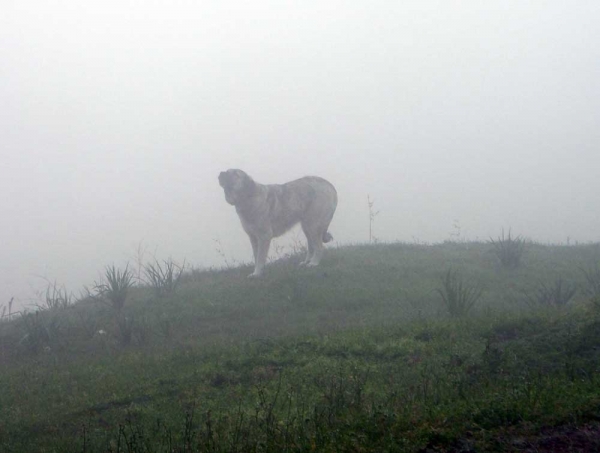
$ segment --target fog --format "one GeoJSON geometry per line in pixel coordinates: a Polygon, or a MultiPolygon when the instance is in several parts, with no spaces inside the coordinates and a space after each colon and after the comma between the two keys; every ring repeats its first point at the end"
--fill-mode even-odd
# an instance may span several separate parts
{"type": "Polygon", "coordinates": [[[83,284],[91,284],[105,265],[132,262],[140,245],[151,255],[202,267],[223,265],[223,259],[250,262],[251,248],[232,207],[226,204],[216,176],[226,168],[242,168],[261,183],[279,183],[310,174],[327,177],[338,189],[339,205],[330,230],[339,245],[368,241],[369,228],[368,194],[378,212],[373,234],[381,241],[439,242],[449,239],[486,240],[504,228],[542,242],[600,241],[600,3],[593,1],[404,1],[252,1],[106,1],[22,2],[7,0],[0,18],[0,238],[0,306],[13,296],[24,305],[48,279],[63,284],[76,293],[83,284]]]}

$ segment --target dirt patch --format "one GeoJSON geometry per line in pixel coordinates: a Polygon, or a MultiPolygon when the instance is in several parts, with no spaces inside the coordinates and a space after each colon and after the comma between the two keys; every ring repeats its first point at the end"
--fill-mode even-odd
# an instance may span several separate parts
{"type": "Polygon", "coordinates": [[[488,432],[485,441],[477,440],[478,436],[472,433],[443,445],[445,442],[431,442],[424,448],[420,449],[417,453],[478,453],[490,451],[517,453],[596,453],[600,452],[600,422],[594,421],[579,426],[567,425],[543,428],[534,433],[522,433],[523,426],[514,428],[514,430],[505,431],[495,436],[488,432]]]}
{"type": "Polygon", "coordinates": [[[595,453],[600,452],[600,422],[593,422],[578,427],[572,426],[565,426],[542,428],[538,434],[530,436],[525,436],[512,439],[511,444],[514,452],[537,453],[595,453]]]}

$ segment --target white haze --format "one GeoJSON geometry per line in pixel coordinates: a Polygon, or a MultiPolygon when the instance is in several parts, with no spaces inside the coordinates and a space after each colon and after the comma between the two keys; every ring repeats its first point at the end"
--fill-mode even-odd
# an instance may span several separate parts
{"type": "Polygon", "coordinates": [[[215,239],[228,259],[249,262],[252,252],[232,207],[226,204],[216,176],[226,168],[243,168],[259,182],[276,184],[309,174],[323,175],[338,187],[339,207],[330,230],[340,245],[368,240],[367,194],[376,202],[375,236],[383,241],[437,242],[452,238],[487,240],[505,228],[542,242],[600,241],[600,4],[596,1],[263,1],[4,1],[0,18],[0,306],[13,296],[24,305],[49,278],[74,290],[93,282],[106,264],[131,262],[140,243],[156,256],[200,266],[223,265],[215,239]]]}

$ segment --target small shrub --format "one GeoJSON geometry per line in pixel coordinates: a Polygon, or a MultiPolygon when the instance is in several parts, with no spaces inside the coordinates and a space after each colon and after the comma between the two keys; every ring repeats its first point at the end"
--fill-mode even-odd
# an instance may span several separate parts
{"type": "Polygon", "coordinates": [[[144,266],[144,271],[147,281],[156,292],[159,297],[162,296],[167,295],[174,292],[179,282],[185,267],[185,262],[180,266],[171,260],[163,261],[164,267],[156,259],[154,264],[150,263],[144,266]]]}
{"type": "Polygon", "coordinates": [[[520,235],[515,238],[512,238],[510,229],[507,237],[506,238],[502,229],[502,234],[496,241],[491,238],[489,242],[493,245],[495,254],[499,259],[503,267],[510,269],[513,269],[519,267],[525,247],[525,241],[520,235]]]}
{"type": "Polygon", "coordinates": [[[124,305],[128,291],[133,285],[134,277],[133,272],[128,269],[128,266],[122,271],[113,265],[105,267],[105,277],[106,281],[100,283],[96,283],[94,287],[96,291],[97,295],[104,297],[108,299],[113,309],[120,312],[124,305]]]}
{"type": "Polygon", "coordinates": [[[442,288],[437,288],[437,291],[440,295],[451,317],[460,317],[466,315],[480,298],[483,292],[482,288],[465,283],[460,273],[449,268],[442,280],[442,288]]]}
{"type": "Polygon", "coordinates": [[[575,284],[570,284],[564,281],[562,277],[558,277],[552,284],[548,284],[541,283],[532,295],[526,292],[524,292],[527,301],[530,306],[537,307],[563,307],[572,299],[575,294],[577,289],[575,284]]]}

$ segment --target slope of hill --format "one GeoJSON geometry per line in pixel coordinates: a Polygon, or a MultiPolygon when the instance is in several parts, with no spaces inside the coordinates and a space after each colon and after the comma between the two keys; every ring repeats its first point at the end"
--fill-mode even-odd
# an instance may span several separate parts
{"type": "Polygon", "coordinates": [[[174,293],[159,296],[149,287],[132,288],[121,313],[99,300],[90,299],[0,323],[0,450],[7,452],[44,451],[128,452],[215,451],[556,451],[568,438],[572,445],[559,451],[597,451],[600,447],[598,421],[600,414],[599,368],[600,350],[600,311],[594,303],[593,275],[600,257],[599,245],[559,246],[528,244],[520,267],[507,270],[500,265],[490,243],[447,243],[438,245],[390,244],[351,246],[330,250],[319,269],[299,269],[296,256],[272,264],[263,280],[247,280],[248,268],[186,272],[174,293]],[[481,296],[466,313],[452,316],[442,298],[449,290],[443,279],[452,274],[463,290],[481,287],[481,296]]]}

